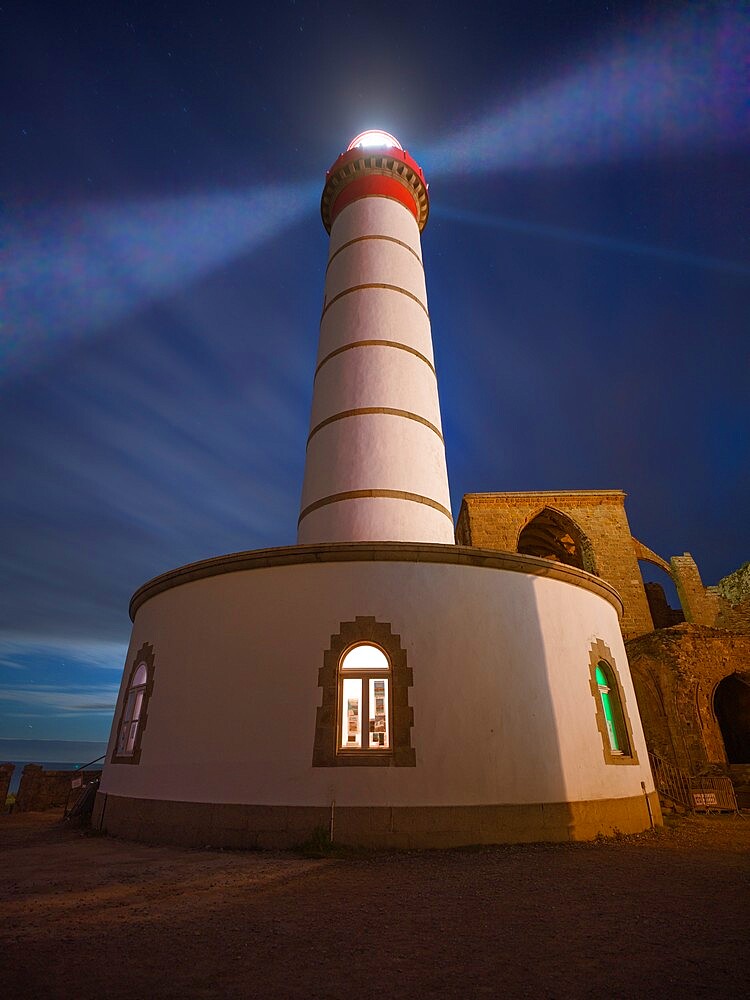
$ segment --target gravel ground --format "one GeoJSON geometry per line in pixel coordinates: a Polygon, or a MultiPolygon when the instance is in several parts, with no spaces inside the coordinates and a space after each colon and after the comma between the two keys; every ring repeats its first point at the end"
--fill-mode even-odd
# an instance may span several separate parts
{"type": "Polygon", "coordinates": [[[656,834],[579,845],[531,845],[430,852],[360,853],[313,859],[287,853],[196,851],[143,845],[87,834],[62,824],[58,813],[0,816],[0,985],[8,998],[307,998],[422,998],[526,997],[541,998],[742,997],[750,995],[750,817],[682,818],[656,834]]]}

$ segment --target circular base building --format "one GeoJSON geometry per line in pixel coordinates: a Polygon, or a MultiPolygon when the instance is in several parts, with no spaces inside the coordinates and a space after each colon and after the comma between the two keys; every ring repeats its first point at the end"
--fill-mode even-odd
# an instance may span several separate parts
{"type": "Polygon", "coordinates": [[[331,238],[296,547],[235,554],[189,565],[153,580],[137,592],[130,607],[134,626],[94,817],[99,829],[133,838],[200,846],[283,847],[324,835],[333,841],[375,847],[442,847],[482,843],[579,839],[641,831],[661,820],[619,625],[620,601],[613,588],[591,574],[541,558],[453,545],[454,533],[420,239],[429,211],[426,182],[418,165],[391,135],[380,132],[359,135],[328,171],[320,208],[331,238]]]}
{"type": "Polygon", "coordinates": [[[442,847],[482,843],[577,840],[647,830],[660,816],[618,621],[619,600],[611,587],[589,574],[532,557],[438,544],[360,543],[293,547],[237,554],[187,566],[149,582],[132,599],[135,624],[94,823],[110,833],[138,839],[200,846],[281,847],[302,843],[321,830],[338,842],[376,847],[442,847]]]}

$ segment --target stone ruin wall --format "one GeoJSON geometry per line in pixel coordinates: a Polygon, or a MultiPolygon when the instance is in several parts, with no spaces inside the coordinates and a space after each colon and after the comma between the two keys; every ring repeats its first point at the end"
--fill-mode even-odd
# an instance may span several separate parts
{"type": "Polygon", "coordinates": [[[544,492],[467,494],[463,499],[456,529],[457,544],[514,552],[518,550],[519,535],[526,525],[546,508],[562,513],[578,526],[584,537],[590,564],[583,566],[613,585],[623,599],[624,611],[621,627],[626,640],[684,622],[750,635],[750,562],[712,587],[704,586],[697,566],[690,553],[672,557],[669,563],[632,536],[625,509],[625,492],[617,490],[544,492]],[[674,581],[682,609],[670,608],[660,584],[644,584],[638,560],[650,562],[664,570],[674,581]]]}
{"type": "MultiPolygon", "coordinates": [[[[584,566],[612,584],[623,598],[624,612],[621,624],[649,749],[692,774],[728,767],[724,741],[714,708],[714,695],[720,682],[733,674],[750,686],[750,562],[712,587],[705,587],[693,557],[688,552],[667,562],[631,535],[624,505],[626,493],[619,491],[554,492],[470,494],[463,499],[456,532],[456,543],[517,552],[521,532],[545,507],[567,516],[582,533],[587,550],[584,566]],[[660,583],[643,584],[639,559],[658,565],[673,579],[682,608],[670,608],[660,583]]],[[[747,765],[735,765],[728,770],[749,772],[739,779],[741,785],[750,781],[750,760],[747,765]]]]}
{"type": "Polygon", "coordinates": [[[547,507],[567,515],[580,529],[589,545],[593,559],[593,571],[616,588],[622,598],[625,610],[621,624],[623,633],[627,637],[653,630],[651,615],[624,507],[625,493],[617,490],[607,491],[591,491],[470,494],[464,497],[459,515],[456,534],[458,544],[516,552],[521,530],[539,513],[547,507]]]}
{"type": "Polygon", "coordinates": [[[641,716],[651,750],[691,773],[699,773],[714,764],[723,765],[726,761],[723,738],[713,708],[713,695],[719,681],[734,673],[750,684],[750,636],[685,623],[668,629],[655,631],[627,642],[626,646],[641,716]]]}
{"type": "Polygon", "coordinates": [[[14,763],[0,763],[0,813],[4,808],[9,792],[10,785],[15,768],[14,763]]]}
{"type": "Polygon", "coordinates": [[[40,764],[27,764],[23,770],[14,808],[17,812],[42,811],[53,808],[63,807],[71,794],[73,780],[81,779],[85,783],[101,775],[101,770],[44,770],[40,764]]]}

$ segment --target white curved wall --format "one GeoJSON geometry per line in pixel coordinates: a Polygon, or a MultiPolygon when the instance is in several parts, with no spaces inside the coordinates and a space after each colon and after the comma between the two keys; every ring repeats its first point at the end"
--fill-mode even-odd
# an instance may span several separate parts
{"type": "MultiPolygon", "coordinates": [[[[369,482],[376,482],[380,489],[412,493],[422,497],[430,497],[447,489],[447,481],[443,459],[444,449],[442,441],[433,430],[418,422],[387,414],[364,414],[327,424],[310,439],[307,455],[310,471],[305,480],[303,495],[303,509],[319,499],[341,492],[362,489],[361,468],[347,459],[353,449],[363,450],[367,455],[369,482]],[[392,454],[386,432],[391,426],[400,439],[399,452],[392,454]],[[419,456],[419,462],[415,463],[414,456],[419,456]],[[340,457],[338,468],[335,460],[340,457]]],[[[409,506],[424,507],[424,503],[412,501],[409,506]]],[[[447,526],[452,529],[452,520],[444,515],[447,526]]],[[[401,505],[408,501],[396,500],[401,505]]]]}
{"type": "Polygon", "coordinates": [[[405,242],[422,259],[420,234],[415,218],[403,205],[390,199],[376,197],[360,199],[346,207],[336,218],[331,229],[329,248],[329,259],[347,242],[365,235],[386,235],[405,242]]]}
{"type": "MultiPolygon", "coordinates": [[[[435,537],[446,534],[453,524],[451,518],[441,511],[422,504],[410,503],[386,497],[373,497],[364,499],[347,500],[347,518],[353,535],[362,541],[379,541],[384,521],[389,524],[392,541],[410,542],[424,533],[435,537]]],[[[312,540],[317,537],[330,537],[339,527],[339,515],[335,503],[311,511],[300,526],[300,543],[305,544],[307,535],[312,540]]]]}
{"type": "Polygon", "coordinates": [[[424,272],[422,262],[410,249],[397,243],[379,239],[366,239],[354,242],[339,252],[331,261],[326,274],[325,297],[329,301],[346,289],[364,283],[395,283],[396,279],[399,287],[404,288],[417,298],[427,310],[427,302],[424,272]]]}
{"type": "Polygon", "coordinates": [[[332,352],[348,344],[371,339],[394,341],[411,347],[426,357],[434,365],[433,351],[429,318],[422,308],[412,299],[383,288],[365,288],[352,295],[344,296],[330,306],[321,319],[318,364],[332,352]]]}
{"type": "Polygon", "coordinates": [[[377,407],[396,408],[422,416],[441,429],[436,375],[425,361],[411,353],[391,347],[371,345],[346,351],[334,356],[320,369],[316,378],[310,425],[314,429],[321,421],[337,413],[360,407],[377,407]]]}
{"type": "Polygon", "coordinates": [[[400,540],[452,543],[454,537],[436,379],[417,221],[403,205],[383,197],[366,197],[344,208],[333,223],[316,375],[298,537],[300,543],[335,541],[400,540]],[[332,508],[322,514],[323,504],[332,508]]]}
{"type": "Polygon", "coordinates": [[[180,801],[277,805],[398,806],[423,806],[580,802],[635,797],[654,790],[616,611],[602,596],[557,579],[469,565],[365,561],[293,565],[229,573],[179,586],[150,599],[138,610],[127,663],[144,641],[154,644],[154,683],[139,765],[106,765],[101,790],[120,796],[180,801]],[[412,737],[417,767],[311,767],[317,708],[322,697],[317,678],[325,650],[341,624],[364,614],[389,623],[400,638],[414,676],[408,699],[415,713],[412,737]],[[615,657],[639,763],[615,766],[605,762],[590,684],[589,648],[599,638],[615,657]]]}

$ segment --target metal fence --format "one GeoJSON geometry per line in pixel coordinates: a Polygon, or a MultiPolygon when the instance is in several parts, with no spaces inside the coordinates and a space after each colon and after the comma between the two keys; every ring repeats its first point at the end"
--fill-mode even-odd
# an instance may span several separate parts
{"type": "Polygon", "coordinates": [[[716,811],[725,811],[738,812],[738,807],[732,782],[728,777],[720,776],[692,776],[690,782],[691,808],[695,811],[709,812],[716,811]]]}
{"type": "Polygon", "coordinates": [[[656,787],[660,795],[693,812],[702,812],[739,811],[733,785],[730,778],[723,776],[698,776],[690,775],[655,753],[649,751],[649,757],[656,787]]]}
{"type": "Polygon", "coordinates": [[[648,752],[656,788],[661,795],[688,809],[693,809],[691,794],[690,778],[687,774],[667,760],[652,752],[648,752]]]}

